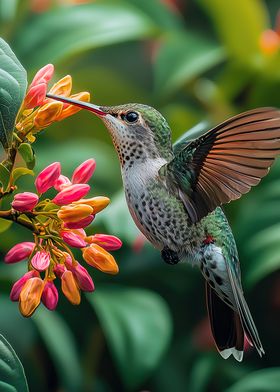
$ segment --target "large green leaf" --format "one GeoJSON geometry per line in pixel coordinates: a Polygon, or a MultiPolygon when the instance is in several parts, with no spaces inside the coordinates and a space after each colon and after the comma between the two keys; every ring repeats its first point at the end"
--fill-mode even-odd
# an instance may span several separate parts
{"type": "Polygon", "coordinates": [[[259,0],[225,0],[199,0],[198,2],[206,9],[213,21],[221,42],[223,42],[228,52],[240,62],[245,63],[252,63],[257,64],[258,59],[256,55],[260,54],[259,41],[261,33],[268,27],[268,18],[266,9],[263,1],[259,0]]]}
{"type": "Polygon", "coordinates": [[[4,337],[0,334],[0,388],[1,392],[27,392],[28,388],[26,379],[23,367],[20,361],[12,347],[4,337]]]}
{"type": "Polygon", "coordinates": [[[154,68],[155,78],[155,86],[157,94],[169,93],[181,87],[187,82],[221,62],[225,57],[223,49],[214,42],[208,40],[192,32],[180,33],[171,34],[161,46],[157,55],[154,68]]]}
{"type": "Polygon", "coordinates": [[[227,392],[278,392],[280,388],[279,389],[280,383],[280,368],[267,368],[269,369],[264,369],[253,372],[244,377],[232,386],[225,391],[227,392]]]}
{"type": "Polygon", "coordinates": [[[167,307],[163,299],[158,295],[152,291],[141,289],[111,286],[107,287],[98,287],[97,291],[92,295],[88,295],[88,299],[95,309],[108,342],[108,344],[118,368],[123,382],[128,389],[135,389],[149,376],[159,363],[170,342],[171,332],[171,318],[167,307]]]}
{"type": "Polygon", "coordinates": [[[61,7],[54,10],[35,17],[26,23],[15,38],[14,44],[18,54],[27,66],[37,67],[50,62],[57,62],[64,58],[82,51],[129,40],[134,40],[154,35],[157,29],[152,20],[142,12],[128,3],[118,2],[95,2],[97,3],[71,7],[61,7]]]}
{"type": "Polygon", "coordinates": [[[15,119],[25,94],[27,83],[26,76],[26,72],[9,46],[4,40],[0,38],[0,141],[6,150],[10,146],[11,142],[15,119]]]}
{"type": "Polygon", "coordinates": [[[81,369],[75,344],[74,337],[70,329],[61,317],[56,313],[52,313],[41,307],[32,318],[36,324],[41,335],[56,367],[57,373],[65,390],[71,392],[75,392],[81,390],[81,381],[82,383],[81,369]]]}

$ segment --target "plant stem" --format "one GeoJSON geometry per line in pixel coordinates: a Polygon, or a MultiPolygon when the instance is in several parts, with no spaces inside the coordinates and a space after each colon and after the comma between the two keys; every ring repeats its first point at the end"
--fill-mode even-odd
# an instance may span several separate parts
{"type": "Polygon", "coordinates": [[[0,218],[1,218],[12,221],[32,231],[33,232],[37,232],[37,230],[35,226],[30,222],[29,222],[17,214],[19,213],[14,212],[11,210],[1,211],[0,209],[0,218]]]}

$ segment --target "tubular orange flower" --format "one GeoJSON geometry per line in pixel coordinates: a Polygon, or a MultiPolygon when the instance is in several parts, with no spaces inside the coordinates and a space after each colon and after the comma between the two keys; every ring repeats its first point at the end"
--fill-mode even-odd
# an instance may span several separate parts
{"type": "Polygon", "coordinates": [[[105,208],[107,207],[110,202],[110,199],[107,197],[102,196],[99,196],[95,197],[87,199],[80,199],[79,201],[75,202],[72,203],[74,204],[78,203],[80,204],[84,204],[92,207],[93,209],[93,213],[95,214],[101,211],[105,208]]]}
{"type": "Polygon", "coordinates": [[[41,297],[44,287],[44,282],[41,278],[37,277],[35,277],[27,280],[27,281],[24,285],[22,290],[21,291],[19,299],[19,307],[21,314],[25,317],[30,317],[36,309],[40,303],[41,299],[41,297]]]}
{"type": "Polygon", "coordinates": [[[77,222],[89,216],[93,213],[93,208],[85,204],[69,204],[71,205],[62,206],[57,213],[58,217],[64,221],[67,222],[77,222]]]}
{"type": "Polygon", "coordinates": [[[111,274],[116,274],[120,271],[119,270],[118,266],[113,256],[97,244],[91,244],[91,245],[87,247],[82,249],[83,255],[84,260],[90,265],[102,271],[103,272],[111,274]]]}
{"type": "Polygon", "coordinates": [[[61,79],[56,83],[53,85],[49,92],[52,94],[57,95],[59,95],[67,97],[70,95],[72,88],[72,77],[69,75],[67,75],[61,79]]]}
{"type": "MultiPolygon", "coordinates": [[[[83,109],[73,105],[69,105],[65,104],[61,113],[57,119],[57,121],[60,121],[78,112],[83,109]]],[[[90,94],[87,92],[79,92],[81,93],[71,95],[70,98],[85,102],[90,102],[90,94]]]]}
{"type": "Polygon", "coordinates": [[[68,300],[74,305],[79,305],[81,300],[80,294],[80,290],[77,284],[72,272],[68,270],[67,270],[62,274],[61,281],[61,285],[62,291],[68,300]]]}
{"type": "Polygon", "coordinates": [[[34,119],[34,126],[39,129],[44,128],[48,126],[53,122],[56,121],[56,120],[62,111],[63,107],[63,103],[61,102],[50,102],[40,108],[36,114],[35,118],[34,119]]]}

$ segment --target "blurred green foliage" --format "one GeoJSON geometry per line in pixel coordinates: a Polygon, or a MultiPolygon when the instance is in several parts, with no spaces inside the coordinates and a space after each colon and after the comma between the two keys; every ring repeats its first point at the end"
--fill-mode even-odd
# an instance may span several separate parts
{"type": "MultiPolygon", "coordinates": [[[[8,299],[11,283],[20,276],[24,267],[20,265],[0,265],[1,295],[0,333],[7,337],[22,361],[31,391],[73,391],[93,391],[97,392],[150,390],[163,392],[244,391],[279,391],[280,369],[279,357],[280,297],[280,187],[279,182],[280,162],[276,162],[269,175],[254,189],[240,200],[225,206],[239,249],[245,291],[266,351],[266,356],[262,359],[249,349],[242,364],[220,358],[213,345],[206,318],[203,280],[198,272],[187,265],[167,266],[161,260],[158,253],[148,243],[136,253],[135,240],[138,234],[125,205],[118,162],[109,137],[104,128],[94,116],[84,112],[53,126],[40,136],[34,146],[38,160],[35,172],[56,160],[61,160],[64,174],[69,174],[77,164],[90,157],[96,158],[97,168],[92,182],[94,194],[108,196],[113,200],[108,209],[95,220],[91,227],[92,232],[106,232],[120,236],[125,244],[116,255],[120,265],[120,273],[116,278],[95,272],[96,292],[86,297],[77,309],[61,297],[55,314],[40,309],[32,319],[25,320],[19,314],[16,305],[8,299]]],[[[173,130],[174,140],[203,119],[214,124],[235,113],[259,106],[280,106],[280,48],[269,52],[259,43],[265,30],[274,28],[279,0],[188,0],[137,0],[87,1],[85,5],[75,1],[0,0],[0,33],[13,49],[28,72],[29,82],[39,67],[51,62],[55,63],[57,79],[68,73],[73,75],[75,91],[87,90],[92,93],[92,102],[108,105],[129,102],[143,102],[154,106],[166,116],[173,130]]],[[[13,226],[1,235],[1,250],[3,254],[18,241],[32,239],[24,229],[13,226]]],[[[27,176],[18,183],[32,190],[32,178],[27,176]]]]}

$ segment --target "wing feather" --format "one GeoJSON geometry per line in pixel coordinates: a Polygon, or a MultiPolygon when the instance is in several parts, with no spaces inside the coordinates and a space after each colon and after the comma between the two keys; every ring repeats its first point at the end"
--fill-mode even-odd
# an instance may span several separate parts
{"type": "Polygon", "coordinates": [[[256,186],[267,173],[274,160],[280,152],[280,110],[273,108],[259,108],[238,115],[222,123],[179,150],[172,161],[167,164],[167,178],[175,184],[179,190],[179,195],[190,214],[192,221],[196,222],[220,205],[239,198],[243,194],[248,192],[252,186],[256,186]]]}

